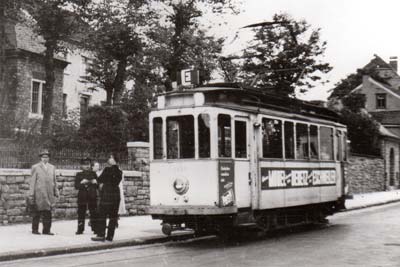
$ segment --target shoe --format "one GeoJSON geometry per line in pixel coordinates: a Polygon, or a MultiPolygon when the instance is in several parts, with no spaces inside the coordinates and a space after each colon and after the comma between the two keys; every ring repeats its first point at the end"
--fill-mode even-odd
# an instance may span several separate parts
{"type": "Polygon", "coordinates": [[[44,232],[41,234],[46,235],[51,235],[52,236],[56,234],[49,232],[44,232]]]}
{"type": "Polygon", "coordinates": [[[108,237],[107,236],[106,241],[108,241],[112,242],[113,240],[113,238],[108,237]]]}
{"type": "Polygon", "coordinates": [[[39,235],[41,235],[41,233],[37,231],[32,231],[32,234],[39,235]]]}
{"type": "Polygon", "coordinates": [[[83,231],[78,231],[77,230],[76,235],[82,235],[83,233],[83,231]]]}
{"type": "Polygon", "coordinates": [[[94,241],[99,241],[104,242],[105,241],[105,237],[101,237],[97,236],[98,237],[92,237],[91,240],[94,241]]]}

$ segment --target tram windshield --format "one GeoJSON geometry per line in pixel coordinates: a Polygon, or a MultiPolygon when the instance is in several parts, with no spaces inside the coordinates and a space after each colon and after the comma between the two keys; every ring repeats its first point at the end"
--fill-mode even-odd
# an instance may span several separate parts
{"type": "Polygon", "coordinates": [[[210,116],[207,114],[200,114],[198,117],[198,129],[199,135],[198,133],[199,147],[199,157],[202,158],[209,158],[210,156],[210,116]]]}
{"type": "Polygon", "coordinates": [[[183,116],[176,116],[167,118],[167,159],[195,158],[194,125],[194,117],[191,115],[187,115],[183,116]]]}

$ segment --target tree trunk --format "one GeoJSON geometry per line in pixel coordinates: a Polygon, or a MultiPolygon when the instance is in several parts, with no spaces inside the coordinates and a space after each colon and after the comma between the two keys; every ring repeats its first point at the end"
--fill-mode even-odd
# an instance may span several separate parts
{"type": "Polygon", "coordinates": [[[7,38],[5,30],[5,9],[4,2],[0,0],[0,108],[1,114],[3,114],[3,110],[5,107],[5,98],[6,94],[5,81],[5,64],[6,60],[5,56],[6,42],[6,38],[7,38]]]}
{"type": "Polygon", "coordinates": [[[117,73],[114,82],[114,88],[113,101],[113,105],[117,105],[120,103],[124,89],[125,78],[126,74],[127,60],[125,57],[124,59],[120,60],[117,67],[117,73]]]}
{"type": "Polygon", "coordinates": [[[111,106],[112,105],[113,91],[113,86],[111,85],[105,85],[104,90],[105,88],[106,94],[106,104],[107,106],[111,106]]]}
{"type": "Polygon", "coordinates": [[[51,119],[53,111],[54,86],[55,82],[55,63],[54,58],[56,45],[50,41],[46,41],[45,44],[46,49],[45,54],[45,71],[46,75],[43,93],[43,118],[41,127],[41,131],[42,135],[46,138],[51,132],[51,119]]]}
{"type": "Polygon", "coordinates": [[[10,112],[11,112],[9,104],[9,90],[6,86],[6,67],[5,67],[7,59],[6,58],[6,48],[8,35],[7,37],[6,32],[6,17],[5,19],[6,13],[6,9],[4,1],[0,0],[0,122],[1,126],[0,131],[0,135],[1,137],[5,136],[9,136],[11,133],[11,129],[15,127],[12,124],[12,119],[10,116],[10,112]]]}

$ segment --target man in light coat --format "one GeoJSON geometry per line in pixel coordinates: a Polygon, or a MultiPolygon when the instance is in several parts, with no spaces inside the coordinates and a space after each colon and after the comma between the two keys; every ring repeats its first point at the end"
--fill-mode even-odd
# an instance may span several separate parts
{"type": "Polygon", "coordinates": [[[29,195],[30,201],[34,204],[34,208],[32,212],[32,234],[40,234],[38,230],[40,218],[42,218],[43,229],[42,230],[42,234],[49,235],[55,235],[50,232],[52,217],[51,211],[59,195],[57,187],[55,171],[55,167],[49,163],[49,151],[43,149],[40,153],[41,162],[38,163],[32,166],[31,175],[29,195]]]}

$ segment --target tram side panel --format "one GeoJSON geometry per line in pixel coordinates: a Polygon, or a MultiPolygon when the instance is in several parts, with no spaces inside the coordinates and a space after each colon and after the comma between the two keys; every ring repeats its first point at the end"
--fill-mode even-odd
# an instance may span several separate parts
{"type": "Polygon", "coordinates": [[[308,167],[302,166],[290,166],[267,164],[264,163],[260,171],[261,180],[260,201],[260,209],[270,209],[305,205],[336,201],[341,195],[340,189],[341,185],[341,173],[335,164],[330,164],[323,167],[319,167],[315,164],[308,167]]]}

